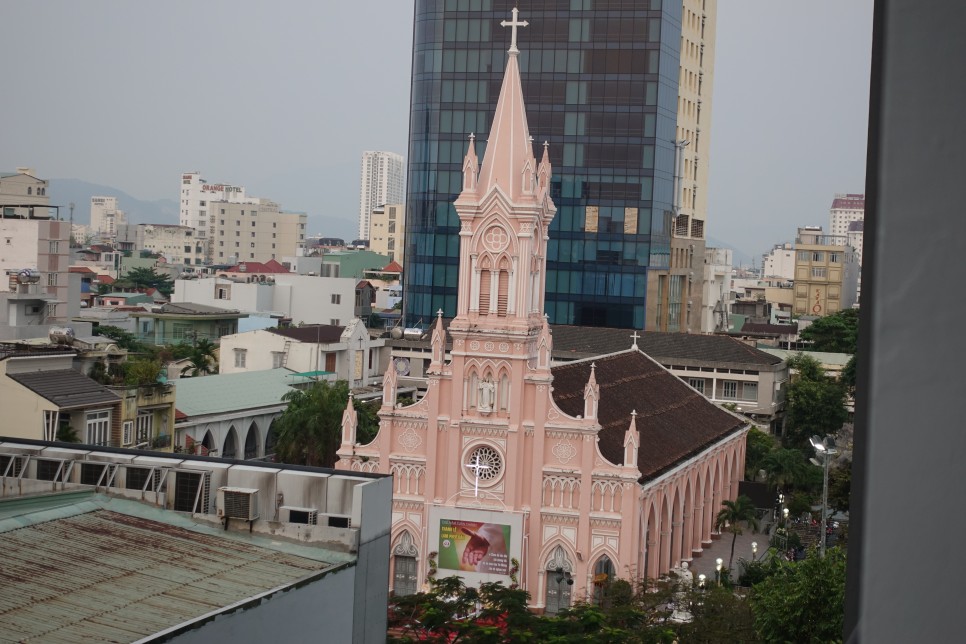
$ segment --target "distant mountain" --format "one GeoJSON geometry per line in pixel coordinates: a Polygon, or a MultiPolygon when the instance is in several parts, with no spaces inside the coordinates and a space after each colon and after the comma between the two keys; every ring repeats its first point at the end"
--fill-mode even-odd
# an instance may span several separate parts
{"type": "Polygon", "coordinates": [[[117,197],[118,207],[126,213],[128,222],[133,224],[142,223],[177,224],[179,220],[179,207],[177,201],[170,199],[162,199],[154,201],[147,201],[138,199],[121,190],[111,187],[74,179],[51,179],[49,185],[50,204],[61,206],[60,213],[65,220],[70,216],[68,203],[75,202],[74,223],[90,224],[90,199],[94,196],[117,197]]]}

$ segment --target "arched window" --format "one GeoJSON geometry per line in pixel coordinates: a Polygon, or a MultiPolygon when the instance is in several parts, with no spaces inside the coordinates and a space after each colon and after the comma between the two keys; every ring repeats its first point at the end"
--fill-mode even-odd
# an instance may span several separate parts
{"type": "Polygon", "coordinates": [[[491,270],[481,270],[480,275],[480,286],[479,313],[481,316],[485,316],[489,315],[491,292],[491,270]]]}
{"type": "Polygon", "coordinates": [[[250,426],[245,440],[244,459],[248,460],[256,458],[258,455],[258,446],[259,442],[258,437],[258,428],[256,423],[252,422],[250,426]]]}
{"type": "Polygon", "coordinates": [[[409,532],[404,530],[393,552],[394,565],[393,570],[393,591],[395,595],[400,596],[416,594],[418,585],[417,566],[417,559],[418,551],[409,532]]]}
{"type": "Polygon", "coordinates": [[[497,314],[500,317],[506,317],[508,308],[509,276],[509,272],[506,270],[500,270],[498,276],[497,314]]]}
{"type": "Polygon", "coordinates": [[[220,455],[223,458],[228,459],[232,459],[236,458],[238,448],[238,444],[236,432],[232,425],[224,442],[222,451],[220,455]]]}
{"type": "Polygon", "coordinates": [[[606,587],[614,580],[614,567],[611,561],[607,555],[602,555],[598,560],[594,566],[593,585],[594,589],[593,594],[593,601],[598,605],[602,604],[606,587]]]}
{"type": "Polygon", "coordinates": [[[499,385],[498,402],[499,400],[499,411],[504,412],[508,412],[510,392],[508,376],[504,373],[500,378],[499,385]]]}
{"type": "Polygon", "coordinates": [[[572,571],[572,564],[561,546],[556,546],[546,566],[545,614],[553,615],[571,606],[572,596],[572,589],[574,582],[572,571]]]}

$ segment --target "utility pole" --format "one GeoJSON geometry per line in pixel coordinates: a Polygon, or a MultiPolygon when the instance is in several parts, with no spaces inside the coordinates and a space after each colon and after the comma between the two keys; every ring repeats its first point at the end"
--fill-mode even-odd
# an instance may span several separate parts
{"type": "Polygon", "coordinates": [[[73,215],[74,213],[75,203],[70,201],[69,206],[69,210],[70,214],[69,219],[70,226],[69,235],[69,248],[73,247],[75,243],[73,231],[73,227],[74,219],[73,215]]]}

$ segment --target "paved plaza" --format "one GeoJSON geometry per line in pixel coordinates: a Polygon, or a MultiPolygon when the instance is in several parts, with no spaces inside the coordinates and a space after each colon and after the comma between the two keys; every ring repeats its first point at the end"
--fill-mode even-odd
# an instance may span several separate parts
{"type": "MultiPolygon", "coordinates": [[[[709,581],[714,581],[716,569],[716,558],[722,558],[724,567],[728,567],[733,535],[728,532],[723,532],[719,538],[713,540],[710,546],[706,546],[700,556],[693,558],[690,566],[696,582],[699,574],[706,574],[709,581]]],[[[747,528],[743,528],[743,533],[737,536],[735,543],[733,569],[733,578],[740,574],[740,559],[750,560],[752,556],[752,542],[758,542],[758,558],[762,557],[768,549],[768,535],[762,532],[755,533],[747,528]]]]}

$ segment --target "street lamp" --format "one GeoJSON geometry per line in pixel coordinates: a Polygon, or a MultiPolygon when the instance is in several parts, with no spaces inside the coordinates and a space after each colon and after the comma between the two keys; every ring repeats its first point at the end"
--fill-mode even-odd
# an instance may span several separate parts
{"type": "Polygon", "coordinates": [[[707,578],[705,574],[702,573],[698,575],[699,589],[704,590],[706,581],[707,578]]]}
{"type": "Polygon", "coordinates": [[[757,542],[753,541],[751,545],[752,549],[753,556],[752,560],[753,562],[757,560],[757,556],[758,546],[757,542]]]}
{"type": "Polygon", "coordinates": [[[822,457],[822,464],[814,458],[810,458],[810,462],[819,467],[823,467],[822,519],[820,533],[820,555],[824,558],[826,550],[826,531],[828,520],[828,479],[830,458],[839,453],[835,448],[834,440],[830,437],[826,437],[824,440],[812,435],[809,440],[817,455],[822,457]]]}
{"type": "Polygon", "coordinates": [[[716,579],[719,586],[721,585],[721,574],[723,563],[723,558],[716,558],[716,579]]]}

